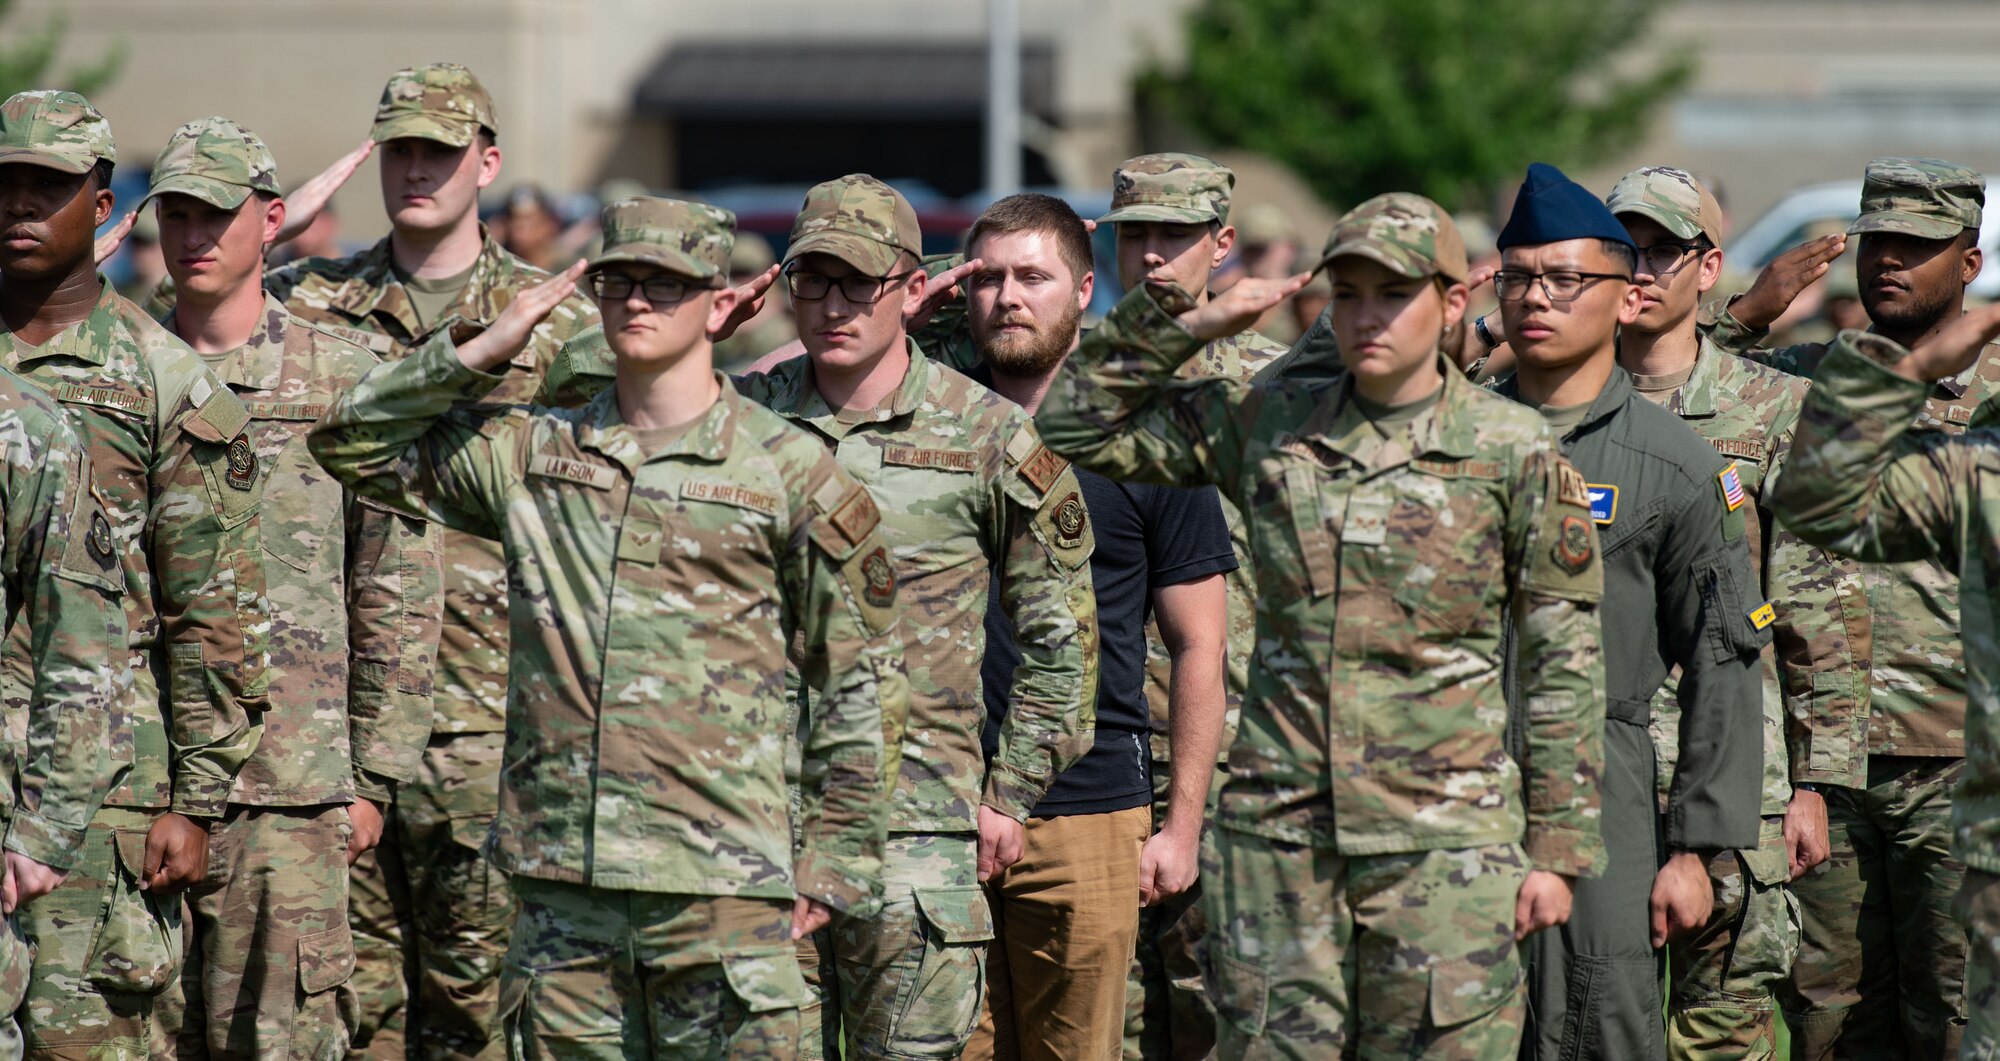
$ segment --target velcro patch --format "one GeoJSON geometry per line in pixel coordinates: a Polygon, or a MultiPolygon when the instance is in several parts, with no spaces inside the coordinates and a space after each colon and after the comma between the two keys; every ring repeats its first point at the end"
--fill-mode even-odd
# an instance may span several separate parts
{"type": "Polygon", "coordinates": [[[1592,509],[1590,489],[1580,471],[1566,461],[1562,461],[1557,464],[1556,473],[1557,499],[1559,503],[1586,510],[1592,509]]]}
{"type": "Polygon", "coordinates": [[[1736,465],[1733,462],[1717,475],[1723,497],[1728,511],[1733,512],[1742,506],[1747,499],[1736,465]]]}
{"type": "Polygon", "coordinates": [[[976,452],[891,445],[882,449],[882,464],[887,465],[955,472],[977,472],[980,458],[976,452]]]}
{"type": "Polygon", "coordinates": [[[142,416],[151,416],[156,408],[154,400],[149,396],[115,388],[88,387],[72,383],[61,383],[54,388],[53,395],[59,402],[89,405],[116,409],[142,416]]]}
{"type": "Polygon", "coordinates": [[[1412,462],[1416,470],[1441,476],[1492,479],[1502,478],[1502,467],[1499,462],[1474,460],[1442,461],[1423,459],[1417,459],[1412,462]]]}
{"type": "Polygon", "coordinates": [[[1618,506],[1619,489],[1616,485],[1606,484],[1586,484],[1588,507],[1595,522],[1601,525],[1609,525],[1615,520],[1618,506]]]}
{"type": "Polygon", "coordinates": [[[1975,410],[1964,406],[1955,405],[1948,408],[1946,418],[1948,422],[1962,424],[1969,423],[1972,419],[1975,410]]]}
{"type": "Polygon", "coordinates": [[[776,516],[783,510],[780,499],[772,495],[735,484],[700,480],[687,480],[681,486],[680,499],[703,501],[725,504],[757,511],[767,515],[776,516]]]}
{"type": "Polygon", "coordinates": [[[1068,462],[1043,446],[1039,446],[1020,466],[1020,474],[1025,481],[1040,493],[1046,494],[1069,466],[1068,462]]]}
{"type": "Polygon", "coordinates": [[[205,380],[197,380],[196,392],[209,391],[197,403],[198,407],[195,413],[186,423],[189,434],[206,441],[224,443],[241,435],[250,422],[250,415],[242,400],[226,389],[208,389],[205,380]]]}
{"type": "Polygon", "coordinates": [[[1082,544],[1088,517],[1086,508],[1078,492],[1072,491],[1058,503],[1054,517],[1058,544],[1064,548],[1074,548],[1082,544]]]}
{"type": "Polygon", "coordinates": [[[246,401],[245,405],[252,419],[295,421],[316,421],[323,417],[328,407],[328,403],[289,403],[262,401],[246,401]]]}
{"type": "Polygon", "coordinates": [[[885,547],[879,546],[861,560],[861,572],[863,577],[865,598],[870,605],[877,608],[888,608],[896,602],[897,580],[893,565],[888,556],[885,547]]]}
{"type": "Polygon", "coordinates": [[[1724,438],[1712,440],[1714,449],[1723,456],[1761,462],[1766,454],[1766,445],[1763,440],[1749,438],[1724,438]]]}
{"type": "Polygon", "coordinates": [[[611,467],[593,462],[543,453],[533,456],[528,469],[529,474],[553,478],[589,486],[602,490],[609,490],[617,482],[617,472],[611,467]]]}
{"type": "Polygon", "coordinates": [[[1573,575],[1582,573],[1590,564],[1594,555],[1594,547],[1589,524],[1578,516],[1564,516],[1561,520],[1552,553],[1554,559],[1563,570],[1573,575]]]}
{"type": "Polygon", "coordinates": [[[1749,620],[1755,629],[1761,631],[1772,625],[1775,621],[1775,611],[1771,603],[1767,602],[1749,613],[1749,620]]]}
{"type": "Polygon", "coordinates": [[[880,521],[879,510],[866,487],[857,487],[828,515],[828,520],[850,545],[858,545],[872,533],[880,521]]]}

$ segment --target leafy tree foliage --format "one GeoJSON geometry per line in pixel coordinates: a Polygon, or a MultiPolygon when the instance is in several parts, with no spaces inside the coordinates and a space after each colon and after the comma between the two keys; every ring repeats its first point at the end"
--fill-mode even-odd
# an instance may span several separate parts
{"type": "Polygon", "coordinates": [[[56,58],[68,24],[61,13],[52,14],[38,29],[11,25],[8,15],[15,0],[0,0],[0,100],[26,89],[43,88],[69,89],[88,96],[107,85],[114,79],[123,63],[125,48],[122,40],[94,62],[56,72],[56,58]]]}

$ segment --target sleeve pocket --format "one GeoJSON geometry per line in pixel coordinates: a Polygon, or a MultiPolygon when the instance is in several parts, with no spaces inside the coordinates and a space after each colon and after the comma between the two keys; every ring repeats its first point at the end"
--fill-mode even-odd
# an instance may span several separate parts
{"type": "Polygon", "coordinates": [[[807,995],[795,949],[786,948],[768,953],[751,953],[728,956],[722,960],[728,984],[748,1012],[757,1013],[799,1008],[807,995]]]}

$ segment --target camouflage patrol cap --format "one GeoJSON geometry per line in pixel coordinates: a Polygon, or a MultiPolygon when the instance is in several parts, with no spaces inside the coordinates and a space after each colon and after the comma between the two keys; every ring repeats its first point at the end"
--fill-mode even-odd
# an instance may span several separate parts
{"type": "Polygon", "coordinates": [[[1620,179],[1606,198],[1606,206],[1614,215],[1633,214],[1655,220],[1679,239],[1688,240],[1704,235],[1713,246],[1721,246],[1720,223],[1722,213],[1720,205],[1704,185],[1688,172],[1673,167],[1653,166],[1632,171],[1620,179]]]}
{"type": "Polygon", "coordinates": [[[461,148],[472,143],[479,128],[497,137],[497,123],[490,95],[473,73],[461,64],[438,63],[400,70],[388,80],[377,109],[370,137],[378,142],[407,137],[422,138],[461,148]]]}
{"type": "Polygon", "coordinates": [[[69,91],[33,90],[17,93],[0,104],[0,163],[26,163],[77,175],[90,171],[99,160],[116,162],[116,150],[108,120],[81,95],[69,91]]]}
{"type": "Polygon", "coordinates": [[[1122,163],[1114,172],[1111,210],[1096,220],[1100,223],[1137,222],[1201,223],[1212,222],[1227,224],[1234,172],[1209,158],[1185,153],[1163,153],[1135,157],[1122,163]]]}
{"type": "Polygon", "coordinates": [[[260,136],[224,117],[208,117],[182,125],[170,138],[154,164],[147,200],[165,194],[185,194],[225,210],[236,210],[254,192],[281,194],[274,161],[260,136]]]}
{"type": "Polygon", "coordinates": [[[604,206],[600,220],[603,236],[603,250],[587,267],[592,273],[614,263],[633,262],[654,265],[673,273],[702,281],[711,289],[725,286],[737,219],[733,212],[703,203],[635,195],[604,206]]]}
{"type": "Polygon", "coordinates": [[[761,274],[776,263],[776,257],[768,240],[754,232],[743,232],[738,234],[729,261],[729,269],[731,273],[761,274]]]}
{"type": "Polygon", "coordinates": [[[1412,193],[1397,192],[1376,196],[1340,217],[1327,241],[1320,262],[1323,267],[1337,257],[1352,255],[1368,258],[1405,277],[1417,279],[1439,276],[1453,283],[1464,283],[1470,271],[1462,237],[1449,213],[1429,199],[1412,193]]]}
{"type": "Polygon", "coordinates": [[[1983,175],[1958,163],[1928,158],[1877,158],[1866,164],[1860,216],[1848,229],[1849,234],[1876,232],[1908,234],[1922,239],[1942,239],[1955,236],[1965,229],[1980,227],[1985,185],[1983,175]]]}
{"type": "Polygon", "coordinates": [[[900,251],[921,259],[921,233],[914,209],[899,192],[868,174],[852,174],[819,184],[808,191],[793,226],[783,262],[787,265],[809,253],[824,253],[844,261],[868,276],[885,277],[893,273],[900,251]]]}

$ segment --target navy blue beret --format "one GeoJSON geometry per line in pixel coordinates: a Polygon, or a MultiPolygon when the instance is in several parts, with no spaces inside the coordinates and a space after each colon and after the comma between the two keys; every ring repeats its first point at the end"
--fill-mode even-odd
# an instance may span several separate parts
{"type": "Polygon", "coordinates": [[[1497,237],[1496,246],[1502,250],[1517,246],[1531,246],[1575,239],[1593,238],[1611,240],[1633,246],[1630,236],[1601,199],[1570,179],[1554,166],[1538,162],[1530,165],[1506,225],[1497,237]]]}

